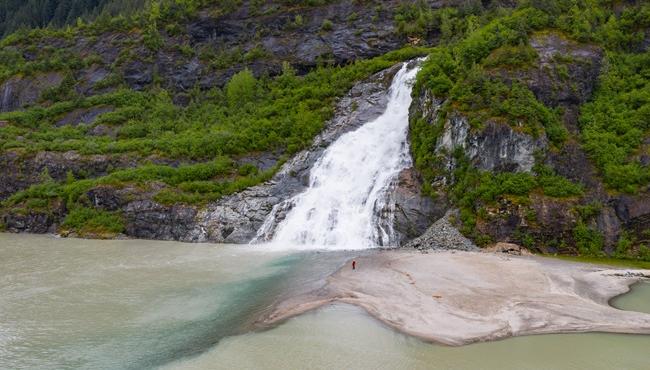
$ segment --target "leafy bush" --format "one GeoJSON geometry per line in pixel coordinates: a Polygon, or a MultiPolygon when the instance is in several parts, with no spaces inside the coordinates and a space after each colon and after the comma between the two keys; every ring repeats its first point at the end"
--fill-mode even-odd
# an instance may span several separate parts
{"type": "Polygon", "coordinates": [[[597,231],[587,226],[586,224],[579,222],[574,229],[573,234],[576,246],[582,255],[593,256],[601,256],[604,254],[602,250],[604,243],[603,236],[597,231]]]}
{"type": "Polygon", "coordinates": [[[633,193],[650,182],[650,167],[641,165],[633,156],[640,147],[643,139],[650,130],[650,68],[650,51],[640,54],[624,54],[610,53],[607,57],[607,68],[602,76],[593,101],[584,105],[581,111],[580,122],[585,150],[589,153],[602,172],[605,182],[614,189],[626,192],[633,193]]]}
{"type": "Polygon", "coordinates": [[[327,19],[325,19],[322,24],[321,26],[321,30],[326,31],[331,31],[333,28],[333,24],[331,20],[327,19]]]}
{"type": "Polygon", "coordinates": [[[247,69],[245,69],[233,76],[228,83],[226,87],[226,93],[230,107],[236,107],[241,106],[253,101],[257,94],[257,82],[251,71],[247,69]]]}
{"type": "Polygon", "coordinates": [[[485,58],[483,65],[488,68],[497,67],[516,67],[529,66],[537,60],[538,56],[536,51],[529,44],[520,43],[519,45],[515,46],[506,45],[492,51],[492,53],[485,58]]]}
{"type": "Polygon", "coordinates": [[[122,218],[115,213],[83,207],[77,207],[69,212],[62,224],[64,228],[78,232],[82,235],[95,234],[108,236],[120,233],[124,231],[124,222],[122,218]]]}

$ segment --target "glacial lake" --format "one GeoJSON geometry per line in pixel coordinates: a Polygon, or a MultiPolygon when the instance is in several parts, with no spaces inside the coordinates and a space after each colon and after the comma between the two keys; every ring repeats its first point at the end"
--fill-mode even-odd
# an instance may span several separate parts
{"type": "MultiPolygon", "coordinates": [[[[400,334],[378,322],[356,307],[336,304],[294,318],[270,330],[252,331],[256,319],[290,292],[305,292],[317,287],[328,274],[337,270],[353,252],[271,252],[260,246],[241,246],[128,240],[98,241],[0,233],[0,369],[333,369],[650,369],[650,336],[591,333],[529,336],[458,347],[448,347],[428,343],[400,334]]],[[[650,283],[639,283],[632,292],[611,301],[618,308],[650,312],[650,283]]]]}

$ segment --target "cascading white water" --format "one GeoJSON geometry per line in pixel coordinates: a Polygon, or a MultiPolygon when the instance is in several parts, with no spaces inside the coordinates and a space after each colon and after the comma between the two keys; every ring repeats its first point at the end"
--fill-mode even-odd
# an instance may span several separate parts
{"type": "MultiPolygon", "coordinates": [[[[356,130],[343,135],[327,148],[310,172],[310,186],[303,192],[289,201],[293,206],[284,219],[277,227],[271,244],[280,248],[327,249],[363,249],[377,246],[379,240],[391,240],[392,226],[377,222],[378,211],[395,208],[387,203],[386,193],[395,177],[411,163],[407,141],[408,121],[408,112],[411,101],[412,81],[420,67],[409,68],[406,62],[392,80],[386,111],[381,116],[365,124],[356,130]]],[[[270,218],[275,218],[275,212],[271,212],[270,218]]]]}

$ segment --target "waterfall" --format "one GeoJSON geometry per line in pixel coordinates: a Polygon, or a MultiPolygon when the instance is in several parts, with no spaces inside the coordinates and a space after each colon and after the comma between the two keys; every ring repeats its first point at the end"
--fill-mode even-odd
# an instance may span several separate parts
{"type": "Polygon", "coordinates": [[[261,240],[276,221],[276,213],[280,210],[290,208],[284,219],[277,226],[270,244],[279,248],[328,249],[364,249],[386,244],[394,240],[392,226],[394,203],[389,194],[400,171],[411,165],[407,139],[408,125],[408,112],[411,101],[412,82],[420,67],[410,67],[405,63],[394,78],[390,87],[386,111],[375,119],[366,123],[354,131],[344,134],[327,148],[311,170],[309,187],[302,193],[289,200],[276,206],[268,217],[258,236],[261,240]]]}

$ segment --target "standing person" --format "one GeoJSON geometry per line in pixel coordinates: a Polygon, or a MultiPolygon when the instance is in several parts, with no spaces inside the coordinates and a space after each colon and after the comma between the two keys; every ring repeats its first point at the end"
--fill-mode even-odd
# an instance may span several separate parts
{"type": "Polygon", "coordinates": [[[355,270],[356,268],[356,262],[354,259],[352,262],[352,269],[355,270]]]}

